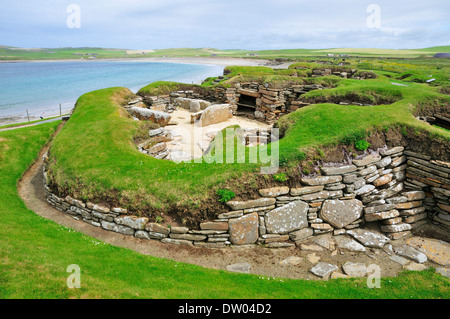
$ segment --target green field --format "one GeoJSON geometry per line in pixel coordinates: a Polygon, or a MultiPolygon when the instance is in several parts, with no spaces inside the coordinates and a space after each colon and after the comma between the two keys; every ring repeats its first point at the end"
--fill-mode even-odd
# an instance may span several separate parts
{"type": "Polygon", "coordinates": [[[18,181],[37,156],[40,149],[48,142],[59,122],[54,122],[32,127],[19,129],[0,133],[0,190],[2,194],[0,205],[0,298],[183,298],[203,298],[207,299],[222,298],[238,299],[255,298],[401,298],[449,298],[450,287],[449,280],[431,270],[418,272],[405,272],[394,278],[382,278],[380,290],[367,288],[365,279],[340,279],[325,281],[291,280],[253,275],[230,273],[139,254],[129,250],[109,245],[40,217],[27,209],[17,193],[16,189],[18,181]],[[81,289],[69,289],[66,285],[67,278],[70,274],[66,272],[67,267],[73,264],[79,265],[81,270],[81,289]]]}

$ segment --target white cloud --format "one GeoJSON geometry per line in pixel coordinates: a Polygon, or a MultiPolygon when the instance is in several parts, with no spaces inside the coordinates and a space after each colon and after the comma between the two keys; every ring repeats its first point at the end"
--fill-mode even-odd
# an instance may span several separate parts
{"type": "Polygon", "coordinates": [[[192,47],[240,48],[247,49],[355,47],[408,48],[449,44],[450,24],[448,18],[450,14],[450,5],[447,0],[429,0],[425,2],[416,0],[317,0],[313,1],[295,0],[150,0],[75,0],[69,1],[47,0],[30,1],[18,0],[9,2],[2,0],[2,9],[0,13],[0,40],[6,45],[52,47],[65,46],[93,46],[139,48],[192,47]],[[71,30],[66,27],[66,7],[73,2],[81,6],[81,30],[71,30]],[[381,7],[381,29],[368,29],[366,22],[368,14],[365,8],[373,3],[381,7]]]}

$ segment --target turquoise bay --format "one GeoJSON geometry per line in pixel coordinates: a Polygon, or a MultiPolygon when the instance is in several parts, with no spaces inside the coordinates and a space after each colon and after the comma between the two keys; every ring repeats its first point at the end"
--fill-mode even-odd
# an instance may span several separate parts
{"type": "Polygon", "coordinates": [[[189,83],[197,83],[209,76],[216,76],[222,73],[224,67],[213,65],[151,62],[137,61],[59,61],[57,62],[38,62],[0,63],[0,120],[7,118],[13,118],[17,121],[26,119],[26,110],[28,109],[31,119],[35,119],[42,115],[46,117],[52,115],[59,114],[59,104],[62,104],[62,111],[66,112],[73,108],[75,102],[80,95],[98,89],[117,86],[124,86],[135,92],[144,85],[158,80],[175,81],[189,83]]]}

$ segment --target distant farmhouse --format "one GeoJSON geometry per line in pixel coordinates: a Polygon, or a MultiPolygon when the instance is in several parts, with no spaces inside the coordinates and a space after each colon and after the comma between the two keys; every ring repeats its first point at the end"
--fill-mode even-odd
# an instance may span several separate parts
{"type": "Polygon", "coordinates": [[[438,53],[433,56],[436,58],[450,58],[450,53],[438,53]]]}

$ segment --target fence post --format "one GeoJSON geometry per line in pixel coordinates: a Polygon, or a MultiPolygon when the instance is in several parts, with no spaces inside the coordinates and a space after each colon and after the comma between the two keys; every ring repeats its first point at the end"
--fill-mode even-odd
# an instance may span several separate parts
{"type": "Polygon", "coordinates": [[[28,122],[30,122],[29,113],[28,114],[28,109],[26,109],[27,114],[28,122]]]}
{"type": "Polygon", "coordinates": [[[59,104],[60,117],[62,115],[61,112],[61,104],[59,104]]]}

